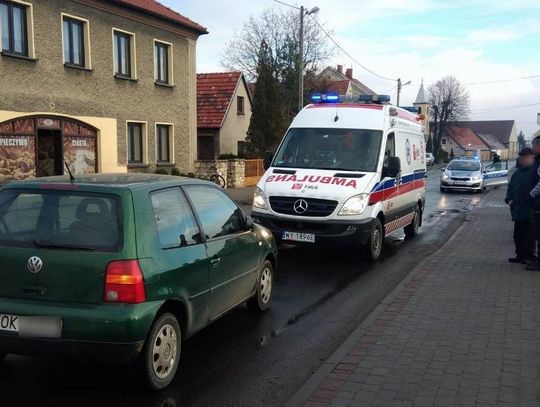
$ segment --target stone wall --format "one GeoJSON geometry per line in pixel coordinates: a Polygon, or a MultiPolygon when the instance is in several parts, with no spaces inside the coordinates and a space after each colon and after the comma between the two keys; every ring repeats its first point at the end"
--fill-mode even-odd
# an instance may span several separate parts
{"type": "Polygon", "coordinates": [[[231,160],[201,160],[195,161],[195,172],[198,176],[209,177],[214,173],[212,167],[216,167],[219,174],[225,178],[227,188],[236,188],[244,186],[245,172],[245,162],[241,159],[233,159],[231,160]]]}

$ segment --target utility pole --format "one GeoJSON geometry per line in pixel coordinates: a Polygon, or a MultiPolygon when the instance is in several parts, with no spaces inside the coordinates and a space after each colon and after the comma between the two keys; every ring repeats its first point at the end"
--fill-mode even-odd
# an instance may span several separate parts
{"type": "Polygon", "coordinates": [[[403,84],[401,78],[398,78],[397,81],[397,97],[396,106],[399,107],[400,103],[400,95],[403,87],[412,83],[413,82],[409,81],[403,84]]]}
{"type": "Polygon", "coordinates": [[[300,20],[299,43],[299,53],[298,70],[299,68],[298,76],[299,85],[298,92],[298,111],[302,110],[304,106],[304,67],[304,20],[305,16],[311,15],[316,13],[319,11],[319,7],[314,7],[307,12],[304,6],[300,6],[300,20]]]}
{"type": "Polygon", "coordinates": [[[304,6],[300,6],[300,21],[299,44],[299,64],[298,71],[299,76],[298,78],[299,84],[298,107],[299,113],[303,108],[304,100],[303,102],[304,90],[304,79],[303,75],[304,69],[304,57],[303,52],[304,46],[303,41],[304,43],[304,17],[305,15],[304,6]]]}

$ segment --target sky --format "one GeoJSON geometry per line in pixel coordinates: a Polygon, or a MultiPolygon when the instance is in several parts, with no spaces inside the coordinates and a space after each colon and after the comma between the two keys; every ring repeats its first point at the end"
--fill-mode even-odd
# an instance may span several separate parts
{"type": "MultiPolygon", "coordinates": [[[[302,4],[309,8],[316,6],[320,8],[317,18],[339,43],[355,60],[383,77],[401,79],[412,84],[403,87],[401,106],[413,103],[422,79],[427,86],[445,75],[454,75],[465,85],[471,96],[471,120],[516,120],[518,131],[523,130],[527,138],[540,129],[537,123],[537,115],[540,111],[540,0],[308,0],[302,4]],[[531,76],[536,78],[489,83],[478,82],[499,81],[531,76]]],[[[288,8],[271,0],[160,0],[165,4],[208,28],[210,34],[200,37],[197,47],[198,72],[224,71],[221,63],[226,43],[251,15],[259,15],[269,8],[288,8]]],[[[328,65],[340,64],[353,69],[355,77],[380,94],[391,94],[395,103],[396,82],[382,79],[368,72],[337,49],[336,55],[328,61],[328,65]]],[[[300,5],[297,0],[283,0],[294,5],[300,5]]]]}

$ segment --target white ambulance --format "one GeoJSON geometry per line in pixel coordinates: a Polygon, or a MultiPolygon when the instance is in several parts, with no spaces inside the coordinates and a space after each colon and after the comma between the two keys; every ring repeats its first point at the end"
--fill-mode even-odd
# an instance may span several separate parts
{"type": "Polygon", "coordinates": [[[343,97],[336,94],[313,94],[310,103],[295,118],[283,139],[268,169],[258,184],[254,195],[252,216],[254,220],[271,230],[278,240],[308,244],[345,244],[364,247],[367,258],[375,260],[380,257],[385,237],[404,228],[406,236],[416,236],[421,225],[425,200],[426,184],[425,142],[420,117],[406,110],[389,105],[390,97],[381,95],[353,97],[343,97]]]}

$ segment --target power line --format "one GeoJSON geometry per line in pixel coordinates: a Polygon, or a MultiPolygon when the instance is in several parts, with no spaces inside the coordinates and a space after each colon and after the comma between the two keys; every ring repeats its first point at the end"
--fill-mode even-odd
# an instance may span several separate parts
{"type": "Polygon", "coordinates": [[[494,111],[503,110],[516,109],[530,107],[536,106],[540,105],[540,101],[536,103],[526,104],[522,105],[508,106],[504,106],[491,108],[477,109],[472,109],[471,112],[475,112],[494,111]]]}
{"type": "MultiPolygon", "coordinates": [[[[540,74],[536,74],[532,75],[519,77],[495,80],[479,81],[471,82],[467,82],[461,83],[462,85],[467,86],[481,85],[490,84],[503,83],[522,80],[526,80],[531,79],[540,78],[540,74]]],[[[414,83],[413,86],[421,86],[421,84],[414,83]]],[[[433,84],[431,84],[424,84],[424,86],[429,86],[433,84]]]]}
{"type": "MultiPolygon", "coordinates": [[[[350,54],[333,38],[315,18],[312,15],[311,17],[315,23],[319,28],[336,46],[338,48],[348,57],[354,62],[362,68],[373,75],[387,81],[395,81],[398,79],[389,78],[381,75],[370,69],[361,63],[350,54]]],[[[276,1],[278,0],[273,0],[276,1]]]]}
{"type": "Polygon", "coordinates": [[[272,0],[275,2],[281,4],[285,6],[299,10],[300,8],[300,7],[290,4],[287,3],[279,0],[272,0]]]}

